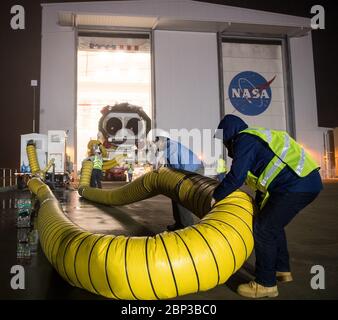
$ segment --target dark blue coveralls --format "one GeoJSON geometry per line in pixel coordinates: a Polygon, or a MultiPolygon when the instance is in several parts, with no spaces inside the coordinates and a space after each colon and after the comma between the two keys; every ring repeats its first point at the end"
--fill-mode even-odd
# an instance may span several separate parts
{"type": "MultiPolygon", "coordinates": [[[[255,216],[253,226],[256,260],[256,282],[267,287],[276,286],[276,271],[285,272],[290,271],[289,256],[284,228],[298,213],[315,199],[323,187],[318,170],[312,171],[308,176],[301,178],[290,169],[287,165],[271,183],[268,188],[270,196],[262,210],[255,216]]],[[[217,128],[223,130],[223,142],[227,147],[229,156],[233,159],[230,171],[215,190],[213,196],[215,200],[219,201],[243,185],[249,170],[258,178],[274,155],[268,144],[258,137],[245,133],[238,133],[249,126],[239,117],[232,115],[226,115],[217,128]]],[[[259,191],[255,198],[258,206],[261,198],[259,191]]]]}

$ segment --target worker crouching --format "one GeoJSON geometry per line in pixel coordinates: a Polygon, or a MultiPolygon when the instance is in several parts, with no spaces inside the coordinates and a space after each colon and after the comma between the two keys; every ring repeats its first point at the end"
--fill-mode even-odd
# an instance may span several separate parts
{"type": "Polygon", "coordinates": [[[233,159],[231,169],[214,192],[212,205],[224,198],[240,187],[244,182],[256,192],[256,201],[258,212],[254,218],[253,230],[255,246],[256,263],[255,268],[255,280],[239,286],[237,290],[241,296],[253,298],[272,297],[278,296],[277,280],[285,282],[293,281],[290,267],[286,236],[284,228],[298,213],[315,199],[323,188],[319,172],[319,166],[303,148],[285,132],[257,127],[251,128],[239,117],[232,115],[226,115],[219,125],[215,137],[223,140],[229,156],[233,159]]]}

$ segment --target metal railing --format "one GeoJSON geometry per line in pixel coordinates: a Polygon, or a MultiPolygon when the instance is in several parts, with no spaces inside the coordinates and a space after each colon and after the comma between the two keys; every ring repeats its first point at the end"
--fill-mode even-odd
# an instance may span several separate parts
{"type": "Polygon", "coordinates": [[[338,169],[332,161],[331,162],[329,157],[324,155],[320,160],[320,168],[321,166],[320,173],[322,178],[325,179],[334,179],[338,178],[338,169]]]}
{"type": "Polygon", "coordinates": [[[0,168],[0,188],[4,188],[17,186],[17,177],[16,172],[17,174],[17,169],[5,168],[0,168]]]}

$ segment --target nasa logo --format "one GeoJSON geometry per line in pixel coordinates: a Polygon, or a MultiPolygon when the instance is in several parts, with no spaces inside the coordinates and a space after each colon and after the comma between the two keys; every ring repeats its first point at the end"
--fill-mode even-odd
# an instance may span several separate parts
{"type": "Polygon", "coordinates": [[[251,71],[245,71],[238,74],[234,77],[230,83],[228,91],[228,95],[231,103],[234,107],[238,111],[243,114],[253,116],[258,115],[264,112],[269,106],[271,102],[272,98],[272,91],[270,85],[275,80],[276,76],[274,76],[269,82],[261,75],[255,72],[251,71]]]}

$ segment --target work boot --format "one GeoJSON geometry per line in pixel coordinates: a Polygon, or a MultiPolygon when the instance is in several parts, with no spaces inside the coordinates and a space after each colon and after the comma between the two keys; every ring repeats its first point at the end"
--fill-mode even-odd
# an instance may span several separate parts
{"type": "Polygon", "coordinates": [[[266,287],[259,284],[254,281],[250,281],[249,283],[240,285],[237,289],[237,293],[243,297],[256,298],[273,297],[277,297],[278,295],[278,290],[277,286],[270,287],[266,287]]]}
{"type": "Polygon", "coordinates": [[[291,272],[281,272],[277,271],[276,273],[276,277],[277,281],[281,282],[282,283],[289,282],[293,281],[293,278],[291,272]]]}
{"type": "Polygon", "coordinates": [[[169,225],[167,226],[167,230],[169,231],[173,231],[181,229],[185,228],[184,227],[184,226],[178,223],[173,223],[175,224],[169,225]]]}

